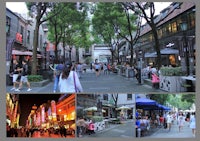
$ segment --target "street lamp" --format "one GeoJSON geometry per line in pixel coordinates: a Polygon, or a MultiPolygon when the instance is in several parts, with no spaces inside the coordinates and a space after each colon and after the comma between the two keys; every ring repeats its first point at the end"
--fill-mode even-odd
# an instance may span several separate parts
{"type": "Polygon", "coordinates": [[[44,51],[45,63],[45,71],[46,69],[46,52],[47,42],[45,40],[44,44],[43,49],[44,47],[44,51]]]}
{"type": "Polygon", "coordinates": [[[8,33],[9,29],[9,25],[7,23],[6,25],[6,35],[8,33]]]}
{"type": "MultiPolygon", "coordinates": [[[[188,46],[186,36],[187,26],[187,22],[186,21],[182,21],[184,22],[180,23],[181,31],[183,31],[183,43],[184,53],[186,65],[186,74],[189,75],[189,66],[188,51],[188,46]]],[[[182,67],[184,67],[183,65],[182,67]]]]}
{"type": "Polygon", "coordinates": [[[101,95],[99,93],[97,96],[97,111],[100,117],[101,115],[102,117],[102,108],[101,95]]]}

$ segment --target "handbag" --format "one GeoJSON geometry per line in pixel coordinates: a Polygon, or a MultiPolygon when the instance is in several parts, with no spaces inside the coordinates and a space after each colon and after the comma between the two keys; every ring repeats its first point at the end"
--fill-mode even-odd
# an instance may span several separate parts
{"type": "Polygon", "coordinates": [[[75,89],[75,92],[79,92],[76,86],[76,84],[75,73],[73,71],[73,76],[75,89]]]}

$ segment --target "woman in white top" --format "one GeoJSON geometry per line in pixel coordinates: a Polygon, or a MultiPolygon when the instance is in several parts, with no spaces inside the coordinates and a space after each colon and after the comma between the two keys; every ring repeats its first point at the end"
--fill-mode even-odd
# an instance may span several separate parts
{"type": "Polygon", "coordinates": [[[65,64],[62,72],[60,76],[59,82],[59,86],[60,92],[71,93],[77,92],[81,92],[83,91],[82,86],[78,77],[77,73],[74,71],[72,71],[72,63],[68,62],[70,63],[67,63],[65,64]]]}
{"type": "Polygon", "coordinates": [[[167,123],[167,127],[169,132],[171,130],[171,126],[173,118],[171,114],[171,112],[169,112],[169,115],[168,113],[166,117],[167,123]]]}
{"type": "Polygon", "coordinates": [[[196,122],[195,113],[192,113],[191,117],[190,118],[190,127],[192,130],[193,136],[195,136],[196,132],[196,122]]]}
{"type": "Polygon", "coordinates": [[[180,132],[184,125],[185,117],[184,118],[183,113],[179,113],[178,120],[179,132],[180,132]]]}

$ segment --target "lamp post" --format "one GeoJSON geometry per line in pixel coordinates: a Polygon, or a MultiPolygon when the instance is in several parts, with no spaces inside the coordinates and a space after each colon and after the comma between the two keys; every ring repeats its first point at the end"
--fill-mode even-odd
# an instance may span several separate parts
{"type": "Polygon", "coordinates": [[[6,35],[8,33],[9,29],[9,25],[6,24],[6,35]]]}
{"type": "Polygon", "coordinates": [[[44,47],[44,51],[45,63],[45,71],[46,69],[46,52],[47,42],[45,40],[44,44],[43,49],[44,47]]]}
{"type": "MultiPolygon", "coordinates": [[[[188,46],[186,37],[187,23],[186,21],[182,21],[184,22],[180,23],[181,30],[183,31],[183,49],[185,58],[186,71],[186,75],[189,75],[189,66],[188,51],[188,46]]],[[[185,67],[185,66],[183,66],[181,67],[185,67]]]]}
{"type": "Polygon", "coordinates": [[[99,93],[97,96],[97,111],[100,117],[101,115],[102,117],[102,108],[101,95],[99,93]]]}

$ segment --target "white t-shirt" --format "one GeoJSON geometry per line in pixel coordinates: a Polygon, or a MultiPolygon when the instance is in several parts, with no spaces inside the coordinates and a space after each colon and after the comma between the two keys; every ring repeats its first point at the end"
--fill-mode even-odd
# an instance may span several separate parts
{"type": "Polygon", "coordinates": [[[167,115],[166,120],[167,118],[167,123],[172,123],[172,121],[173,117],[171,115],[167,115]]]}
{"type": "Polygon", "coordinates": [[[77,88],[79,92],[82,92],[83,90],[79,79],[76,72],[72,71],[70,71],[70,73],[67,79],[62,79],[62,73],[60,76],[59,80],[59,84],[58,84],[60,92],[72,93],[76,92],[75,89],[74,81],[74,77],[75,77],[76,88],[77,88]],[[74,72],[74,76],[73,75],[74,72]]]}

